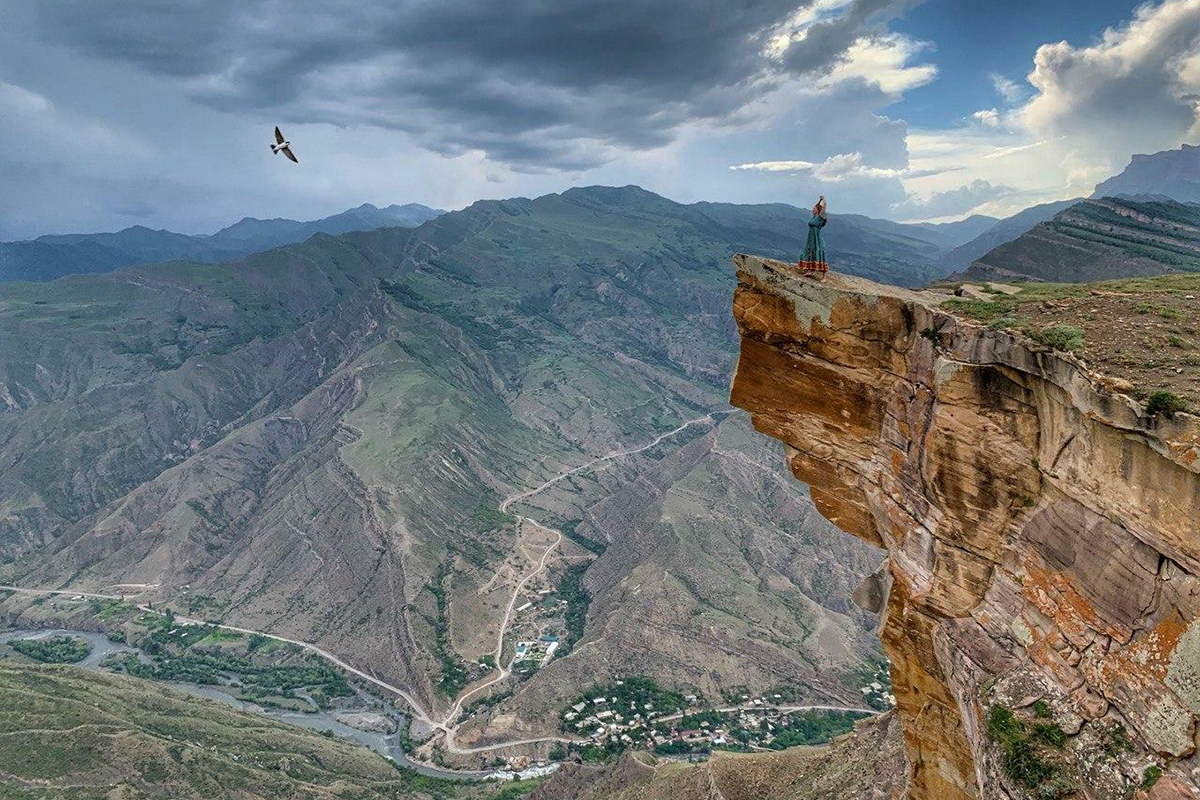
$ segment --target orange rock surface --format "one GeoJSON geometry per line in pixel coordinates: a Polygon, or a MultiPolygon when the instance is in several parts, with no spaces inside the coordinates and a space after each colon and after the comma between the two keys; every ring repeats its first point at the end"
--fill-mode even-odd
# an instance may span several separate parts
{"type": "Polygon", "coordinates": [[[1161,791],[1199,793],[1196,742],[1200,695],[1200,465],[1187,456],[1200,435],[1197,417],[1148,418],[1139,405],[1071,356],[952,315],[939,307],[944,297],[833,275],[824,283],[799,277],[780,263],[738,254],[734,312],[743,342],[731,402],[751,413],[756,429],[783,442],[793,474],[809,485],[817,509],[844,530],[885,549],[892,581],[882,630],[910,762],[909,796],[923,800],[1020,797],[1128,798],[1138,791],[1152,766],[1163,770],[1161,791]],[[1066,742],[1035,747],[1047,768],[1041,777],[1024,774],[988,731],[988,714],[998,706],[1011,710],[1033,730],[1036,724],[1058,726],[1066,742]]]}

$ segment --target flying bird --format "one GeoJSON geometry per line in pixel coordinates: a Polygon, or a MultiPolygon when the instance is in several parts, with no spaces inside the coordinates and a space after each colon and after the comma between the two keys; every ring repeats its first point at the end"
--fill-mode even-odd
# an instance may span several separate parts
{"type": "Polygon", "coordinates": [[[290,143],[285,138],[277,125],[274,130],[276,142],[270,146],[273,153],[282,153],[293,162],[298,163],[298,160],[290,148],[290,143]]]}

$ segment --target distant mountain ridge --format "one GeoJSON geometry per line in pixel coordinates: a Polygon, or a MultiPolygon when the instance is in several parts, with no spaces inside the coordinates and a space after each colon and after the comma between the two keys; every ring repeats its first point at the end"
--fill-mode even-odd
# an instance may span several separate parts
{"type": "MultiPolygon", "coordinates": [[[[266,219],[247,217],[210,235],[187,235],[138,225],[111,233],[48,235],[32,240],[0,243],[0,283],[21,280],[42,282],[73,274],[104,273],[118,268],[178,260],[214,263],[305,240],[318,232],[333,235],[391,227],[416,227],[446,212],[412,203],[379,208],[368,203],[330,217],[304,222],[284,218],[266,219]]],[[[831,256],[839,261],[838,267],[882,281],[912,284],[941,276],[933,265],[946,250],[959,244],[995,219],[976,215],[960,222],[941,224],[907,224],[855,214],[837,214],[825,233],[831,256]]],[[[648,209],[692,209],[733,228],[750,226],[777,238],[780,251],[797,253],[803,241],[809,211],[783,203],[748,205],[704,202],[683,205],[637,187],[588,187],[573,188],[562,193],[578,202],[633,204],[642,214],[648,209]]]]}
{"type": "Polygon", "coordinates": [[[955,247],[960,246],[983,234],[1001,222],[1001,219],[987,215],[973,214],[961,220],[944,223],[916,223],[917,226],[944,238],[948,246],[955,247]]]}
{"type": "Polygon", "coordinates": [[[326,218],[304,222],[287,219],[260,220],[248,217],[211,235],[194,236],[137,225],[110,233],[47,235],[31,240],[0,243],[0,282],[24,280],[42,282],[73,274],[106,272],[124,267],[177,260],[213,263],[239,257],[270,248],[302,241],[317,233],[336,235],[359,230],[374,230],[386,227],[415,227],[445,212],[415,203],[380,208],[366,204],[326,218]]]}
{"type": "Polygon", "coordinates": [[[1144,201],[1123,196],[1078,201],[1012,241],[998,246],[972,263],[961,276],[969,280],[1036,280],[1058,282],[1087,282],[1129,277],[1200,271],[1200,206],[1176,202],[1163,198],[1144,201]]]}
{"type": "Polygon", "coordinates": [[[1162,195],[1179,202],[1200,202],[1200,146],[1183,144],[1179,149],[1163,151],[1152,154],[1138,154],[1133,156],[1130,163],[1121,173],[1098,184],[1092,196],[1096,198],[1123,195],[1162,195]]]}
{"type": "Polygon", "coordinates": [[[1056,214],[1080,200],[1076,198],[1033,206],[1005,219],[999,220],[970,240],[955,247],[941,256],[939,264],[947,274],[959,271],[997,247],[1015,239],[1038,224],[1050,219],[1056,214]]]}

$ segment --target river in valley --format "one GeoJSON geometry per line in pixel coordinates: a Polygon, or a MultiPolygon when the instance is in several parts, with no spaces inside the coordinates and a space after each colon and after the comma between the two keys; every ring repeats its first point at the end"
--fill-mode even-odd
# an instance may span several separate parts
{"type": "MultiPolygon", "coordinates": [[[[412,761],[400,745],[400,732],[405,729],[406,717],[391,706],[364,692],[358,691],[358,707],[339,711],[368,711],[386,715],[394,721],[397,733],[360,730],[340,722],[330,710],[319,710],[309,713],[260,706],[237,698],[218,687],[177,681],[155,681],[186,693],[215,700],[242,711],[259,714],[286,723],[321,732],[330,731],[337,737],[366,746],[401,765],[426,776],[455,780],[510,780],[515,777],[526,778],[552,771],[544,767],[524,771],[515,775],[512,771],[451,770],[412,761]]],[[[113,641],[102,633],[61,629],[17,630],[0,633],[0,645],[16,639],[36,639],[67,635],[87,640],[92,652],[83,660],[74,665],[93,672],[101,671],[101,664],[108,655],[115,653],[132,653],[144,657],[139,649],[113,641]]]]}

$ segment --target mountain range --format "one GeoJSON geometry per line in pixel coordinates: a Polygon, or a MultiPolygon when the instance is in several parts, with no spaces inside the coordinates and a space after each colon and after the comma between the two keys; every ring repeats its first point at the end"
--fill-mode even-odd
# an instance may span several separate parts
{"type": "MultiPolygon", "coordinates": [[[[727,309],[732,280],[727,259],[739,248],[792,257],[803,215],[787,206],[683,206],[634,187],[591,187],[533,199],[479,202],[419,226],[326,236],[218,264],[179,261],[5,287],[0,298],[0,583],[142,593],[140,599],[316,644],[381,678],[406,687],[431,716],[448,713],[464,689],[496,677],[488,665],[520,577],[536,570],[536,586],[572,601],[573,620],[515,614],[504,647],[548,624],[574,646],[533,674],[506,678],[473,699],[496,695],[494,705],[469,714],[457,735],[461,745],[545,731],[561,704],[592,682],[638,673],[717,696],[733,687],[787,687],[798,696],[856,701],[862,668],[876,654],[871,617],[848,603],[851,591],[879,560],[871,548],[831,533],[806,496],[795,491],[782,458],[725,404],[736,339],[727,309]]],[[[924,257],[934,246],[900,231],[865,231],[847,223],[838,238],[845,266],[913,285],[929,279],[924,257]]],[[[9,597],[4,606],[18,620],[29,598],[9,597]]]]}
{"type": "Polygon", "coordinates": [[[955,247],[942,255],[937,262],[946,275],[960,271],[995,248],[1017,238],[1039,223],[1050,219],[1056,214],[1079,201],[1074,199],[1037,205],[1024,210],[1010,217],[997,221],[972,239],[955,247]]]}
{"type": "Polygon", "coordinates": [[[1200,202],[1200,146],[1184,144],[1178,149],[1149,154],[1134,155],[1129,165],[1119,174],[1098,184],[1092,196],[1096,198],[1124,195],[1161,195],[1179,202],[1200,202]]]}
{"type": "Polygon", "coordinates": [[[445,212],[418,204],[394,205],[383,208],[366,204],[336,215],[308,222],[285,219],[260,220],[248,217],[213,234],[196,236],[135,226],[112,233],[46,235],[32,240],[0,243],[0,281],[48,281],[65,275],[104,272],[128,266],[174,260],[212,263],[307,239],[316,233],[339,234],[357,230],[372,230],[389,226],[415,227],[445,212]]]}
{"type": "MultiPolygon", "coordinates": [[[[684,204],[630,186],[580,188],[536,198],[478,202],[461,211],[366,206],[315,222],[246,219],[208,237],[142,229],[0,245],[28,275],[0,292],[0,583],[127,595],[157,607],[310,643],[411,694],[416,738],[433,733],[432,719],[453,727],[458,745],[481,747],[557,734],[557,715],[584,689],[635,674],[715,698],[776,690],[802,701],[854,704],[879,655],[874,616],[848,602],[854,588],[879,565],[878,550],[836,532],[797,488],[778,449],[726,404],[737,344],[727,309],[734,282],[727,261],[738,250],[793,260],[809,214],[789,205],[684,204]],[[541,668],[506,672],[517,639],[535,642],[546,635],[563,645],[541,668]]],[[[894,284],[923,286],[966,257],[968,279],[1079,280],[1200,268],[1200,209],[1141,194],[1038,206],[1006,220],[978,216],[947,225],[907,225],[851,214],[835,215],[825,233],[835,270],[894,284]]],[[[720,763],[673,777],[671,766],[637,778],[704,784],[741,779],[720,763]]],[[[36,619],[32,596],[2,593],[0,611],[13,624],[36,619]]],[[[791,760],[764,757],[749,766],[784,784],[791,760]]],[[[453,766],[483,766],[492,755],[438,751],[453,766]]]]}
{"type": "Polygon", "coordinates": [[[1200,270],[1200,206],[1179,203],[1169,199],[1136,199],[1125,197],[1107,197],[1078,201],[1014,239],[991,250],[971,264],[961,277],[970,280],[1039,280],[1057,282],[1082,282],[1200,270]]]}

